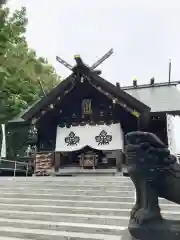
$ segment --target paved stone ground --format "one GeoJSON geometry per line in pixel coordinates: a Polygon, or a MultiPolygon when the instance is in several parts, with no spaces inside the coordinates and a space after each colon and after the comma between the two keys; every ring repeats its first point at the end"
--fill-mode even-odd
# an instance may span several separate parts
{"type": "MultiPolygon", "coordinates": [[[[80,177],[45,177],[17,178],[0,178],[0,240],[58,240],[80,240],[84,239],[89,240],[97,239],[102,240],[120,240],[127,228],[129,213],[134,201],[134,188],[129,178],[117,176],[98,176],[82,176],[80,177]]],[[[180,219],[180,207],[165,200],[160,200],[164,216],[173,219],[180,219]]]]}

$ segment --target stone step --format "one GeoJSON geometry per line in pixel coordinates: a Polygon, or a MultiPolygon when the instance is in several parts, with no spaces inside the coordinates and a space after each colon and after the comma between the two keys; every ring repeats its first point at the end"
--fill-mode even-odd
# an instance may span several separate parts
{"type": "Polygon", "coordinates": [[[104,169],[87,169],[83,169],[79,167],[70,167],[66,168],[60,168],[58,172],[51,174],[54,176],[65,176],[69,175],[76,176],[80,175],[83,176],[114,176],[117,174],[122,176],[122,173],[118,173],[116,168],[104,169]]]}
{"type": "Polygon", "coordinates": [[[92,234],[94,233],[75,232],[67,231],[47,230],[29,228],[25,229],[26,228],[12,227],[0,227],[0,236],[2,236],[2,240],[29,240],[121,240],[121,239],[124,234],[126,230],[125,231],[121,231],[121,235],[115,236],[117,235],[114,235],[98,233],[92,234]],[[16,238],[14,239],[11,238],[16,238]]]}
{"type": "Polygon", "coordinates": [[[109,176],[103,177],[104,176],[96,177],[97,176],[89,177],[84,176],[78,177],[78,176],[76,177],[59,177],[61,178],[53,177],[1,177],[1,182],[6,182],[7,184],[10,180],[11,181],[15,183],[17,182],[22,183],[32,183],[30,182],[38,183],[42,182],[45,183],[46,181],[46,183],[67,182],[65,183],[74,182],[88,182],[86,183],[95,182],[100,182],[104,183],[109,182],[115,182],[113,183],[120,182],[131,182],[131,179],[128,177],[119,176],[107,177],[109,176]]]}
{"type": "MultiPolygon", "coordinates": [[[[45,240],[63,240],[68,239],[75,240],[89,239],[120,240],[128,226],[129,216],[135,197],[134,186],[129,178],[117,177],[84,177],[65,177],[59,178],[55,177],[25,178],[1,178],[0,185],[0,236],[4,237],[15,238],[6,240],[24,240],[28,239],[45,240]]],[[[160,199],[163,216],[169,219],[176,219],[180,220],[180,207],[164,199],[160,199]]]]}
{"type": "Polygon", "coordinates": [[[47,191],[62,191],[68,189],[69,191],[73,190],[84,191],[89,190],[100,191],[98,190],[105,191],[120,191],[122,190],[127,191],[131,191],[135,189],[134,186],[124,186],[126,185],[120,186],[116,186],[112,185],[106,186],[99,185],[101,186],[95,185],[85,185],[84,184],[77,186],[78,185],[74,185],[62,186],[64,185],[51,186],[45,185],[43,189],[42,186],[43,185],[37,185],[23,186],[11,185],[4,187],[6,186],[0,186],[1,190],[8,190],[14,188],[16,188],[16,190],[30,190],[47,191]]]}
{"type": "Polygon", "coordinates": [[[65,183],[79,183],[83,181],[84,182],[89,184],[90,182],[97,183],[95,182],[102,183],[108,183],[113,182],[111,183],[124,182],[130,182],[132,183],[131,179],[127,177],[128,178],[122,177],[118,177],[114,176],[110,178],[111,177],[99,177],[93,176],[95,177],[62,177],[58,178],[54,177],[48,177],[48,179],[43,177],[21,177],[15,178],[17,177],[6,178],[8,177],[1,177],[1,182],[11,182],[15,183],[17,182],[25,184],[28,183],[42,183],[40,182],[49,183],[65,183]]]}
{"type": "MultiPolygon", "coordinates": [[[[6,192],[3,191],[2,193],[0,190],[0,197],[5,199],[6,198],[24,198],[39,199],[43,197],[43,199],[48,200],[49,198],[49,200],[53,199],[53,201],[58,200],[73,200],[96,201],[100,201],[117,202],[123,202],[127,201],[131,203],[134,203],[135,199],[135,195],[133,191],[132,195],[134,196],[115,196],[111,195],[111,196],[106,195],[106,196],[97,195],[93,196],[84,194],[62,194],[64,193],[59,194],[59,193],[55,195],[50,193],[30,193],[32,192],[24,193],[26,192],[17,193],[16,191],[6,192]]],[[[160,204],[164,204],[177,205],[165,199],[159,198],[159,199],[160,204]]]]}
{"type": "Polygon", "coordinates": [[[120,226],[127,227],[129,221],[129,217],[125,216],[126,217],[120,216],[112,216],[102,215],[82,214],[61,213],[43,212],[22,211],[12,210],[0,210],[0,217],[2,218],[28,220],[48,221],[57,222],[62,222],[60,221],[67,222],[72,222],[72,218],[74,223],[79,223],[92,224],[103,225],[103,224],[107,225],[120,226]]]}
{"type": "MultiPolygon", "coordinates": [[[[57,193],[55,195],[51,193],[42,193],[26,192],[28,193],[23,192],[19,193],[15,191],[8,192],[0,191],[0,197],[3,198],[25,198],[38,199],[42,198],[48,200],[48,199],[59,200],[72,200],[97,201],[103,201],[116,202],[123,201],[134,202],[135,196],[134,197],[134,192],[130,192],[132,196],[123,196],[124,192],[119,196],[110,195],[106,195],[102,196],[103,195],[97,195],[97,194],[93,196],[92,195],[88,195],[85,193],[76,194],[76,193],[69,194],[57,193]]],[[[104,194],[103,191],[102,194],[104,194]]]]}
{"type": "MultiPolygon", "coordinates": [[[[110,225],[127,226],[129,221],[129,216],[121,216],[101,215],[86,214],[66,213],[46,212],[36,212],[25,210],[27,211],[19,210],[21,211],[15,210],[0,210],[0,214],[1,218],[7,218],[32,220],[53,221],[57,222],[60,221],[68,222],[72,222],[72,218],[74,222],[78,223],[97,224],[101,225],[103,224],[110,225]]],[[[164,211],[166,212],[162,215],[166,218],[177,220],[180,220],[180,212],[174,212],[174,214],[171,214],[171,211],[164,211]]]]}
{"type": "MultiPolygon", "coordinates": [[[[63,213],[84,214],[100,215],[115,216],[123,216],[129,217],[130,212],[131,208],[129,206],[126,208],[122,206],[122,208],[114,208],[110,207],[110,208],[97,207],[67,206],[61,206],[45,205],[41,204],[37,205],[31,204],[20,204],[10,203],[12,204],[4,203],[0,203],[0,210],[4,210],[4,209],[21,211],[42,212],[63,213]]],[[[161,206],[162,208],[162,213],[166,215],[167,217],[171,216],[171,217],[175,215],[177,220],[179,216],[180,218],[180,211],[179,207],[169,208],[161,206]]]]}
{"type": "MultiPolygon", "coordinates": [[[[114,191],[110,190],[102,191],[101,189],[99,190],[86,189],[86,190],[75,189],[71,190],[67,189],[60,190],[44,189],[39,189],[41,190],[35,189],[37,190],[31,189],[16,189],[16,193],[20,194],[23,193],[41,194],[42,194],[42,197],[45,192],[45,194],[47,193],[56,196],[56,194],[60,193],[63,194],[79,194],[89,196],[110,196],[112,195],[116,197],[134,197],[134,191],[120,190],[114,191]]],[[[7,192],[5,193],[11,192],[15,189],[14,188],[10,189],[11,188],[5,189],[0,188],[0,193],[3,192],[7,192]]]]}
{"type": "MultiPolygon", "coordinates": [[[[118,183],[103,183],[94,183],[86,184],[82,182],[83,183],[68,183],[70,184],[60,183],[51,184],[49,183],[44,183],[44,188],[49,189],[54,189],[56,190],[60,188],[71,188],[69,189],[77,188],[81,189],[81,188],[85,189],[89,188],[96,189],[102,188],[100,189],[109,189],[107,188],[116,189],[114,190],[118,189],[123,188],[121,189],[127,188],[134,189],[134,185],[133,184],[129,182],[123,183],[124,182],[118,183]]],[[[5,185],[5,184],[1,182],[0,184],[0,188],[10,188],[15,187],[19,189],[26,188],[30,188],[41,189],[42,187],[42,183],[35,184],[33,183],[26,184],[16,183],[11,183],[11,182],[5,185]]]]}
{"type": "MultiPolygon", "coordinates": [[[[91,199],[87,199],[85,200],[79,199],[79,200],[71,198],[72,199],[57,199],[37,198],[33,198],[21,197],[19,194],[19,197],[0,197],[0,203],[11,203],[15,204],[18,203],[22,203],[36,205],[40,204],[40,203],[44,205],[59,206],[59,205],[64,206],[74,206],[101,207],[106,207],[108,208],[112,206],[115,207],[122,207],[126,208],[130,206],[130,208],[131,208],[134,202],[132,198],[129,202],[127,199],[125,199],[126,201],[122,201],[122,199],[119,199],[119,201],[109,201],[100,199],[95,201],[91,199]]],[[[178,209],[180,210],[180,206],[171,202],[164,202],[164,200],[162,198],[160,201],[161,204],[160,204],[163,209],[169,209],[173,210],[173,208],[178,209]]]]}
{"type": "MultiPolygon", "coordinates": [[[[131,208],[133,204],[132,202],[126,202],[128,201],[122,202],[117,202],[101,201],[80,200],[76,200],[72,199],[68,200],[56,199],[47,199],[41,198],[37,199],[29,198],[6,198],[0,197],[0,205],[3,204],[25,204],[34,206],[35,205],[48,206],[54,208],[63,206],[72,207],[84,207],[103,208],[107,208],[111,209],[118,208],[124,209],[122,208],[128,209],[126,208],[131,208]]],[[[173,204],[172,207],[174,206],[173,204]]]]}
{"type": "Polygon", "coordinates": [[[61,177],[59,178],[55,177],[51,177],[49,176],[47,180],[47,177],[17,177],[19,178],[15,177],[11,176],[13,177],[1,177],[2,181],[4,180],[5,181],[23,182],[59,182],[65,181],[68,182],[74,181],[73,180],[78,182],[79,181],[84,181],[91,182],[89,181],[96,182],[94,181],[103,182],[109,182],[126,181],[130,181],[132,180],[128,177],[118,176],[114,176],[110,177],[108,176],[102,177],[104,176],[96,177],[98,176],[93,176],[85,177],[87,176],[73,177],[61,177]]]}
{"type": "Polygon", "coordinates": [[[103,224],[104,225],[96,224],[92,224],[69,222],[60,221],[56,222],[52,221],[32,220],[19,219],[15,218],[16,219],[10,218],[0,218],[0,226],[3,227],[7,227],[11,228],[12,227],[26,229],[31,228],[35,229],[61,231],[66,231],[77,232],[81,233],[82,232],[87,233],[91,233],[95,234],[97,233],[115,235],[120,235],[123,230],[127,229],[127,226],[119,226],[103,224]]]}
{"type": "MultiPolygon", "coordinates": [[[[7,237],[3,236],[1,238],[0,236],[0,240],[22,240],[22,238],[11,237],[7,237]]],[[[28,239],[31,240],[33,239],[28,239]]],[[[26,238],[25,240],[27,240],[26,238]]]]}
{"type": "Polygon", "coordinates": [[[65,213],[84,214],[102,215],[115,216],[129,216],[130,208],[125,209],[115,208],[102,208],[88,207],[84,207],[64,206],[60,206],[42,205],[43,204],[36,205],[20,204],[16,204],[0,203],[0,210],[8,209],[9,210],[28,211],[39,212],[44,212],[61,213],[65,213]]]}

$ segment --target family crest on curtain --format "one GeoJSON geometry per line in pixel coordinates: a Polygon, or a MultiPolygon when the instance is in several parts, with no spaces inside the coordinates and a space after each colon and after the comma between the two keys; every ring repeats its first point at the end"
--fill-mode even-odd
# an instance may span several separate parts
{"type": "Polygon", "coordinates": [[[73,126],[69,128],[64,127],[64,128],[57,127],[56,144],[56,151],[65,152],[72,151],[76,151],[88,146],[94,149],[101,150],[122,150],[124,145],[123,140],[123,132],[120,123],[116,124],[106,125],[98,125],[92,126],[88,125],[82,126],[73,126]]]}

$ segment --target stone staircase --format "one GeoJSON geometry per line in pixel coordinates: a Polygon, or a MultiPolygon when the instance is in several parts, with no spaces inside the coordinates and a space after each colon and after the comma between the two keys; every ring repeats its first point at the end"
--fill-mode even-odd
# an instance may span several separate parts
{"type": "MultiPolygon", "coordinates": [[[[117,176],[80,176],[78,177],[54,177],[4,178],[0,178],[0,240],[76,240],[80,240],[84,239],[89,240],[120,240],[127,228],[129,217],[129,213],[134,201],[134,188],[129,178],[117,176]]],[[[180,219],[180,207],[165,200],[160,200],[164,216],[173,219],[180,219]]]]}

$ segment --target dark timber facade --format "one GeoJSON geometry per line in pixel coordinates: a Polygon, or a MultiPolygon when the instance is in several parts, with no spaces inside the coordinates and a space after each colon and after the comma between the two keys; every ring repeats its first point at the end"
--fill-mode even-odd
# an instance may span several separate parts
{"type": "MultiPolygon", "coordinates": [[[[114,85],[101,77],[84,64],[80,57],[76,57],[77,65],[72,69],[73,73],[64,80],[55,88],[44,97],[37,102],[25,112],[21,114],[20,118],[14,122],[29,123],[35,126],[37,130],[37,137],[36,144],[37,150],[36,159],[39,164],[45,160],[50,158],[49,162],[56,171],[69,161],[66,157],[55,151],[57,126],[63,127],[78,126],[83,126],[87,124],[91,126],[95,125],[104,124],[109,125],[113,123],[120,123],[124,134],[131,131],[142,130],[153,132],[159,136],[167,144],[166,117],[166,113],[179,114],[180,110],[180,94],[175,86],[180,82],[166,83],[162,84],[136,85],[128,87],[120,87],[120,84],[114,85]],[[174,105],[171,101],[175,101],[174,105]]],[[[73,157],[69,155],[68,158],[73,157]]]]}

